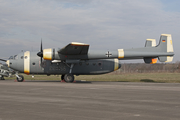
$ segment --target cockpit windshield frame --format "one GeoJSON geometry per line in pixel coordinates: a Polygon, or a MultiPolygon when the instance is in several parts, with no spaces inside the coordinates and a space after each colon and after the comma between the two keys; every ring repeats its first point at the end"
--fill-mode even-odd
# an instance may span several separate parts
{"type": "Polygon", "coordinates": [[[18,55],[13,55],[15,56],[11,56],[10,55],[9,60],[13,60],[14,58],[14,60],[18,59],[18,55]]]}

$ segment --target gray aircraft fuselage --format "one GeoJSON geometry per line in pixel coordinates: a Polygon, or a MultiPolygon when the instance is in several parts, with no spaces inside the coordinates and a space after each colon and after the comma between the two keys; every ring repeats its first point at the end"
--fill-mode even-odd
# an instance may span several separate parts
{"type": "MultiPolygon", "coordinates": [[[[50,74],[56,75],[60,75],[64,74],[69,73],[76,75],[86,75],[99,74],[103,74],[111,72],[116,70],[120,68],[121,66],[118,59],[101,59],[83,60],[75,62],[74,63],[73,69],[71,71],[71,64],[68,63],[60,60],[57,61],[45,60],[42,61],[42,65],[41,62],[40,57],[37,56],[37,52],[29,52],[29,55],[27,56],[26,57],[25,53],[21,53],[14,57],[11,57],[10,61],[9,59],[9,67],[13,69],[22,73],[31,74],[43,74],[52,75],[50,74]],[[26,69],[25,66],[29,66],[28,71],[28,72],[24,69],[26,69]]],[[[74,61],[76,61],[75,59],[74,61]]]]}

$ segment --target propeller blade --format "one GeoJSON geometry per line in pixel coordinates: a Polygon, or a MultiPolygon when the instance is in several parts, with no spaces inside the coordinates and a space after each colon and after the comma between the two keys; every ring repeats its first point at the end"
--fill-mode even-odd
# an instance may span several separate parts
{"type": "Polygon", "coordinates": [[[43,56],[43,50],[42,43],[42,39],[41,39],[40,52],[37,53],[38,56],[42,58],[43,56]]]}
{"type": "Polygon", "coordinates": [[[42,61],[43,57],[43,50],[42,39],[41,39],[40,52],[37,53],[37,56],[41,57],[41,65],[42,63],[43,59],[42,61]]]}
{"type": "Polygon", "coordinates": [[[2,61],[6,62],[8,60],[0,59],[0,61],[2,61]]]}
{"type": "Polygon", "coordinates": [[[42,38],[41,40],[41,47],[40,51],[43,52],[42,43],[42,38]]]}

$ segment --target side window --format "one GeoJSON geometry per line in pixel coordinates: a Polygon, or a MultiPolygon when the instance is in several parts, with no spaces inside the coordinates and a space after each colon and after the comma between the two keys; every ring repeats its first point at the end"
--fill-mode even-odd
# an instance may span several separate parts
{"type": "Polygon", "coordinates": [[[13,59],[13,55],[12,57],[11,55],[9,59],[13,59]]]}

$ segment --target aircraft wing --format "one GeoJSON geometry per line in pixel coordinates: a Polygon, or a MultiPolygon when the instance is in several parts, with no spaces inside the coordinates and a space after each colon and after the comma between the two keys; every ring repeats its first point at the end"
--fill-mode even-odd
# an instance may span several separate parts
{"type": "MultiPolygon", "coordinates": [[[[157,59],[154,58],[158,58],[160,62],[171,62],[173,59],[174,54],[172,38],[171,34],[162,34],[160,38],[159,43],[160,44],[156,45],[156,40],[154,39],[147,39],[146,42],[145,47],[140,48],[126,49],[120,49],[113,51],[96,51],[89,50],[89,44],[88,44],[73,42],[69,44],[63,48],[62,49],[58,49],[56,53],[55,50],[56,49],[44,49],[43,52],[43,56],[44,60],[59,60],[66,61],[73,60],[81,60],[100,59],[117,59],[121,60],[140,59],[144,59],[145,63],[152,63],[152,64],[157,62],[157,59]],[[57,53],[58,55],[55,54],[57,53]]],[[[68,63],[72,63],[72,61],[71,62],[68,63]]]]}
{"type": "Polygon", "coordinates": [[[79,43],[77,42],[73,42],[69,44],[63,48],[58,51],[58,53],[65,55],[84,55],[88,53],[89,48],[89,44],[79,43]]]}

